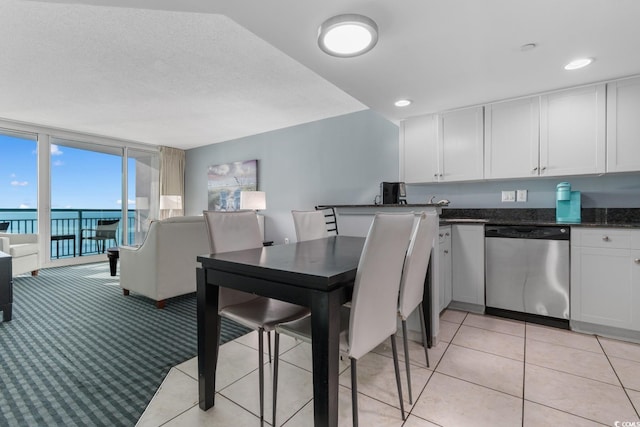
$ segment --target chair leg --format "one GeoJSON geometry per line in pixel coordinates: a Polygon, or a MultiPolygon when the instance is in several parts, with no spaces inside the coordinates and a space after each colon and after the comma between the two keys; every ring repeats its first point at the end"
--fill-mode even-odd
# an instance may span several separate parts
{"type": "Polygon", "coordinates": [[[263,347],[264,349],[263,334],[264,330],[262,328],[258,330],[259,348],[259,385],[260,411],[260,415],[261,425],[264,421],[264,362],[263,347]]]}
{"type": "Polygon", "coordinates": [[[402,418],[403,422],[405,420],[405,416],[402,391],[401,384],[398,359],[396,343],[395,338],[395,333],[390,337],[391,339],[393,356],[395,373],[397,385],[399,399],[402,418]]]}
{"type": "Polygon", "coordinates": [[[423,303],[420,303],[418,307],[420,318],[422,335],[423,345],[426,361],[427,367],[431,367],[430,366],[427,347],[428,347],[427,341],[426,330],[426,325],[424,315],[423,307],[423,303]]]}
{"type": "Polygon", "coordinates": [[[405,363],[407,380],[407,384],[410,404],[413,404],[412,397],[412,390],[410,372],[410,366],[409,357],[408,344],[407,329],[406,320],[403,319],[402,322],[403,342],[405,363]]]}
{"type": "Polygon", "coordinates": [[[274,350],[273,373],[273,388],[272,407],[273,411],[272,416],[272,426],[275,427],[276,425],[276,415],[277,393],[278,378],[279,356],[279,333],[275,331],[274,342],[274,350]]]}
{"type": "Polygon", "coordinates": [[[352,420],[353,427],[358,427],[358,408],[357,387],[357,370],[356,366],[357,360],[351,357],[351,377],[352,399],[352,420]]]}

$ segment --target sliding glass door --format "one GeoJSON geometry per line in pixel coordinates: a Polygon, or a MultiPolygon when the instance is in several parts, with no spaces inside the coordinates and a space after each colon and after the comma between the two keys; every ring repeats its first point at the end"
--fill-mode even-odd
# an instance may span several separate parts
{"type": "Polygon", "coordinates": [[[64,137],[54,137],[36,127],[0,121],[0,233],[37,233],[39,237],[39,252],[40,266],[64,265],[106,260],[105,252],[110,247],[125,244],[142,244],[151,221],[159,216],[159,152],[152,147],[67,132],[63,133],[64,137]]]}
{"type": "Polygon", "coordinates": [[[123,189],[123,148],[113,147],[59,139],[51,139],[50,171],[51,183],[51,259],[65,257],[88,256],[105,253],[108,247],[117,246],[123,242],[124,216],[128,214],[128,201],[122,199],[123,189]]]}
{"type": "Polygon", "coordinates": [[[157,219],[159,194],[159,157],[157,152],[152,152],[134,149],[127,149],[127,168],[129,203],[133,205],[135,210],[132,220],[129,224],[132,231],[129,236],[128,243],[134,245],[140,245],[145,239],[150,223],[153,219],[157,219]]]}
{"type": "Polygon", "coordinates": [[[38,233],[37,219],[38,199],[38,168],[37,151],[38,147],[37,134],[33,134],[0,129],[0,232],[19,233],[38,233]]]}

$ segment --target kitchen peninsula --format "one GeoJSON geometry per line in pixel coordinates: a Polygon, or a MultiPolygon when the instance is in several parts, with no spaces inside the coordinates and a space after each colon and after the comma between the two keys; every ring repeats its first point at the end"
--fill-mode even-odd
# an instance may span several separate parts
{"type": "MultiPolygon", "coordinates": [[[[341,235],[365,237],[375,214],[379,212],[413,212],[417,213],[424,212],[436,212],[441,214],[444,204],[382,204],[360,205],[354,204],[352,205],[323,205],[323,207],[330,207],[335,209],[337,214],[339,231],[341,235]]],[[[439,269],[438,242],[434,241],[434,249],[431,254],[429,271],[425,280],[425,297],[429,294],[431,304],[424,304],[424,313],[427,325],[427,338],[430,346],[437,344],[439,329],[439,302],[440,298],[439,293],[440,286],[439,269]]],[[[408,320],[409,338],[421,341],[420,325],[417,313],[413,313],[408,320]]]]}
{"type": "MultiPolygon", "coordinates": [[[[435,210],[440,216],[440,240],[434,244],[431,260],[430,312],[426,318],[431,320],[430,340],[436,343],[439,331],[438,314],[446,307],[482,312],[485,308],[485,225],[566,226],[571,229],[570,250],[570,329],[640,342],[640,289],[640,208],[582,208],[581,223],[557,223],[554,208],[476,209],[461,209],[433,204],[400,204],[395,205],[333,205],[337,212],[340,234],[365,236],[375,212],[417,212],[435,210]]],[[[410,337],[419,341],[419,323],[409,321],[410,337]]]]}

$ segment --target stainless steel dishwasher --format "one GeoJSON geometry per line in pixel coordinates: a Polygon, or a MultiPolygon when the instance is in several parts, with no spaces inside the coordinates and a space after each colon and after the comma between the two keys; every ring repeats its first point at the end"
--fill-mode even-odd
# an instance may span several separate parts
{"type": "Polygon", "coordinates": [[[570,309],[569,279],[570,269],[570,228],[565,226],[524,226],[520,225],[498,226],[486,225],[485,229],[486,269],[485,274],[486,302],[485,313],[569,329],[570,309]]]}

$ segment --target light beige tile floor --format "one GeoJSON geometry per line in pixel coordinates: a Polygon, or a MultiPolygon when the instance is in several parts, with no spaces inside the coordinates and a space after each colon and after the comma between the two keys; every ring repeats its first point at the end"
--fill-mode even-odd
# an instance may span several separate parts
{"type": "MultiPolygon", "coordinates": [[[[414,403],[409,405],[401,339],[398,343],[406,420],[401,420],[389,343],[382,345],[358,362],[360,425],[385,427],[480,426],[612,426],[617,422],[640,422],[640,345],[510,320],[446,309],[441,318],[441,341],[429,350],[430,366],[426,366],[423,349],[419,344],[409,341],[414,403]]],[[[219,357],[216,406],[205,413],[197,405],[197,362],[195,358],[173,368],[138,422],[138,426],[260,426],[258,414],[257,334],[252,333],[222,346],[219,357]]],[[[311,347],[283,335],[281,342],[281,364],[278,396],[277,423],[286,427],[309,426],[313,424],[311,347]]],[[[351,426],[350,370],[348,361],[340,361],[339,421],[341,426],[351,426]]],[[[271,422],[272,377],[268,361],[265,373],[265,421],[271,422]]]]}

